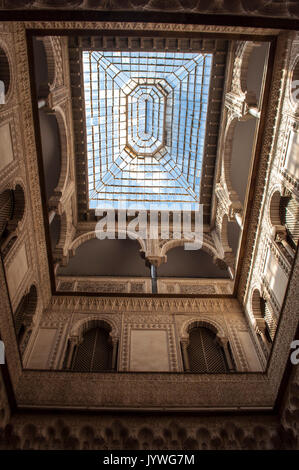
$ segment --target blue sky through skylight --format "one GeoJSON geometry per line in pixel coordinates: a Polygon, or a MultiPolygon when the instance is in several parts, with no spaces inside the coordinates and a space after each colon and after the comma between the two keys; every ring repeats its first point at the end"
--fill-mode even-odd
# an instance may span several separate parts
{"type": "Polygon", "coordinates": [[[120,201],[123,208],[133,209],[176,210],[187,208],[196,209],[199,203],[200,181],[205,138],[212,55],[208,54],[169,52],[133,52],[83,51],[84,87],[87,145],[89,207],[105,209],[111,207],[117,208],[120,201]]]}

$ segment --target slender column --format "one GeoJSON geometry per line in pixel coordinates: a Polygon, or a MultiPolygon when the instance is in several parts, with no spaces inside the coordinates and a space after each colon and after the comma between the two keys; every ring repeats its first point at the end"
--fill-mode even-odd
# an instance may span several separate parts
{"type": "Polygon", "coordinates": [[[156,293],[158,292],[157,285],[157,269],[155,265],[151,264],[151,270],[152,288],[152,293],[156,293]]]}
{"type": "Polygon", "coordinates": [[[228,266],[228,271],[229,275],[232,280],[234,279],[234,271],[232,267],[228,266]]]}
{"type": "Polygon", "coordinates": [[[77,345],[77,340],[75,339],[69,339],[69,348],[68,355],[66,363],[66,369],[71,369],[72,361],[73,356],[75,348],[77,345]]]}
{"type": "Polygon", "coordinates": [[[21,353],[23,354],[26,348],[30,338],[32,332],[31,323],[30,321],[29,327],[25,325],[25,330],[22,338],[19,345],[21,353]]]}
{"type": "Polygon", "coordinates": [[[229,369],[230,372],[234,371],[234,367],[231,358],[230,353],[228,347],[228,342],[226,342],[223,346],[223,348],[226,359],[229,369]]]}
{"type": "Polygon", "coordinates": [[[190,365],[189,361],[188,350],[187,351],[189,341],[187,340],[181,340],[181,347],[183,359],[184,369],[185,372],[190,372],[190,365]]]}
{"type": "Polygon", "coordinates": [[[269,350],[271,346],[270,345],[265,333],[266,329],[266,322],[264,318],[257,318],[256,321],[256,332],[261,338],[263,342],[265,351],[267,356],[269,355],[269,350]]]}
{"type": "Polygon", "coordinates": [[[228,340],[225,338],[221,338],[220,337],[219,342],[223,349],[226,360],[229,370],[229,372],[233,372],[234,370],[234,368],[230,353],[228,347],[228,340]]]}
{"type": "Polygon", "coordinates": [[[112,370],[117,371],[117,361],[118,343],[118,339],[116,338],[112,338],[113,349],[112,354],[112,370]]]}
{"type": "Polygon", "coordinates": [[[56,214],[55,210],[51,210],[49,213],[49,223],[50,225],[53,220],[56,214]]]}
{"type": "Polygon", "coordinates": [[[276,227],[275,227],[273,235],[274,235],[274,239],[278,242],[280,242],[284,249],[286,250],[287,254],[293,258],[294,257],[294,253],[292,249],[286,239],[287,238],[287,234],[286,229],[284,226],[278,226],[276,227]]]}

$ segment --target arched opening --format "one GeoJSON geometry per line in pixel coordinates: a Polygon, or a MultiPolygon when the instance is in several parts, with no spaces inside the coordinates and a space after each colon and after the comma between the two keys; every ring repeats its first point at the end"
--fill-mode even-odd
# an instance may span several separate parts
{"type": "Polygon", "coordinates": [[[268,357],[269,353],[269,349],[273,341],[276,329],[276,322],[273,315],[272,311],[267,302],[261,295],[258,289],[254,289],[251,300],[251,309],[256,322],[256,333],[266,357],[268,357]]]}
{"type": "Polygon", "coordinates": [[[255,132],[257,123],[255,119],[249,119],[245,121],[238,121],[235,125],[232,143],[232,150],[230,164],[230,175],[232,188],[237,192],[240,202],[244,204],[246,193],[251,163],[255,132]]]}
{"type": "Polygon", "coordinates": [[[8,221],[12,219],[13,213],[13,192],[10,190],[5,190],[4,192],[0,194],[0,232],[1,240],[6,229],[7,223],[8,221]]]}
{"type": "Polygon", "coordinates": [[[269,215],[271,224],[275,227],[276,231],[280,234],[279,241],[283,246],[288,245],[294,250],[296,249],[299,238],[299,204],[295,198],[291,196],[281,196],[280,191],[275,191],[271,197],[270,206],[270,213],[269,215]],[[282,226],[285,230],[285,234],[282,233],[282,226]]]}
{"type": "Polygon", "coordinates": [[[89,372],[95,372],[112,371],[112,360],[113,348],[107,327],[101,326],[97,326],[86,331],[83,336],[82,342],[76,346],[71,366],[72,371],[89,372]]]}
{"type": "Polygon", "coordinates": [[[16,230],[20,221],[23,219],[25,208],[25,199],[24,192],[21,186],[17,185],[14,191],[9,189],[0,194],[0,248],[4,257],[7,254],[13,245],[17,238],[16,234],[16,230]]]}
{"type": "Polygon", "coordinates": [[[183,246],[177,246],[167,251],[167,262],[161,265],[158,269],[158,277],[176,277],[181,278],[185,277],[190,278],[230,278],[227,269],[222,269],[214,263],[211,255],[202,249],[200,250],[185,250],[183,246]]]}
{"type": "Polygon", "coordinates": [[[15,189],[13,192],[14,206],[13,217],[16,222],[20,222],[22,219],[24,215],[25,207],[25,197],[23,189],[20,185],[16,185],[15,189]]]}
{"type": "Polygon", "coordinates": [[[281,225],[280,210],[279,209],[280,205],[280,201],[281,195],[279,191],[275,191],[272,196],[271,198],[270,205],[270,211],[269,215],[271,224],[275,226],[281,225]]]}
{"type": "Polygon", "coordinates": [[[32,323],[33,317],[35,313],[37,305],[37,291],[35,285],[32,285],[28,293],[23,296],[14,314],[14,320],[15,330],[19,346],[24,350],[28,342],[32,329],[32,323]]]}
{"type": "Polygon", "coordinates": [[[4,50],[0,46],[0,80],[3,84],[4,86],[4,90],[0,88],[0,93],[2,92],[4,96],[2,97],[1,95],[0,99],[1,98],[0,104],[5,104],[5,99],[7,96],[9,91],[10,83],[10,71],[9,62],[6,54],[4,50]]]}
{"type": "Polygon", "coordinates": [[[189,342],[187,350],[190,368],[190,372],[199,373],[224,373],[228,372],[228,368],[224,352],[222,348],[217,341],[216,334],[208,328],[203,326],[198,326],[191,329],[189,333],[189,342]]]}
{"type": "Polygon", "coordinates": [[[261,298],[261,297],[260,293],[258,289],[254,289],[253,294],[252,292],[251,308],[255,319],[262,318],[261,298]]]}
{"type": "Polygon", "coordinates": [[[59,129],[56,116],[45,113],[42,108],[39,113],[40,130],[41,134],[42,152],[45,181],[46,193],[47,201],[49,201],[50,197],[54,195],[54,191],[58,184],[61,170],[61,147],[59,129]]]}
{"type": "Polygon", "coordinates": [[[271,309],[268,302],[263,298],[261,296],[260,300],[260,304],[261,308],[262,318],[264,318],[266,327],[265,330],[265,335],[268,342],[271,343],[273,342],[276,331],[276,329],[277,325],[271,309]]]}
{"type": "Polygon", "coordinates": [[[299,239],[299,205],[297,201],[292,197],[280,197],[279,212],[281,223],[283,225],[286,227],[287,241],[291,247],[295,250],[299,239]]]}
{"type": "Polygon", "coordinates": [[[120,240],[122,239],[110,240],[111,239],[100,240],[95,237],[81,244],[76,250],[76,254],[69,261],[68,265],[64,267],[60,267],[57,274],[63,276],[86,276],[137,277],[149,277],[150,271],[141,256],[140,251],[140,245],[137,241],[128,239],[120,240]]]}
{"type": "Polygon", "coordinates": [[[297,56],[297,60],[296,60],[292,71],[290,85],[290,92],[291,100],[296,107],[298,107],[298,102],[299,92],[298,87],[299,89],[299,59],[297,56]]]}

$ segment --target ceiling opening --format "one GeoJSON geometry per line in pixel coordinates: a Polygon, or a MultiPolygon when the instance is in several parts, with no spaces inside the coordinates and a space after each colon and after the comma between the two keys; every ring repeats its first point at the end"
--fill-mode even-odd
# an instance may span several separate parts
{"type": "Polygon", "coordinates": [[[127,51],[98,51],[82,50],[84,81],[85,117],[87,144],[89,209],[99,209],[178,210],[198,210],[202,165],[204,152],[210,79],[213,54],[202,53],[127,51]]]}

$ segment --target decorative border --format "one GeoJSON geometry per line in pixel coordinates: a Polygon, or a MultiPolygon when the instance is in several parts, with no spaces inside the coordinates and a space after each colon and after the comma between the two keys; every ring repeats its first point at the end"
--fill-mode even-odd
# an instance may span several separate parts
{"type": "Polygon", "coordinates": [[[86,313],[91,312],[129,312],[146,312],[150,313],[159,312],[159,315],[169,315],[169,312],[183,314],[196,312],[196,313],[216,311],[224,313],[233,309],[239,311],[240,307],[238,301],[232,298],[223,298],[219,299],[209,298],[185,298],[181,297],[175,298],[156,298],[140,297],[136,298],[128,297],[94,297],[78,296],[74,297],[70,296],[52,296],[50,307],[53,311],[86,313]]]}
{"type": "Polygon", "coordinates": [[[136,316],[132,317],[128,317],[125,317],[121,336],[120,359],[120,370],[125,372],[130,370],[131,334],[131,330],[153,330],[166,331],[167,337],[168,361],[169,359],[170,372],[179,372],[178,360],[175,337],[173,320],[172,318],[150,317],[151,318],[136,316]]]}
{"type": "Polygon", "coordinates": [[[26,29],[46,29],[57,30],[62,29],[69,30],[73,30],[125,31],[158,31],[182,33],[206,33],[233,34],[237,35],[242,34],[265,36],[274,35],[278,35],[280,31],[273,28],[262,28],[231,26],[205,25],[175,23],[135,22],[87,21],[55,21],[51,22],[47,21],[25,21],[23,24],[26,29]]]}

